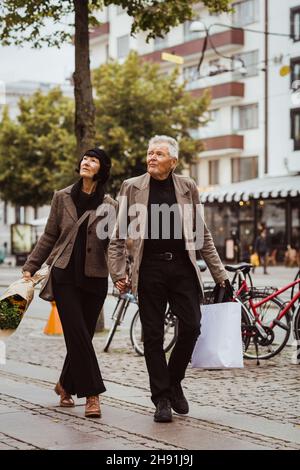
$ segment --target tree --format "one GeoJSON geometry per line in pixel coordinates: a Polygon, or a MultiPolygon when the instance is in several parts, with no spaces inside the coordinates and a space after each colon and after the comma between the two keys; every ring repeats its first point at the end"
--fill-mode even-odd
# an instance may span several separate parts
{"type": "Polygon", "coordinates": [[[145,172],[145,157],[149,139],[156,134],[166,134],[177,138],[180,143],[180,162],[191,163],[193,159],[202,148],[199,140],[191,138],[190,131],[207,122],[204,116],[209,100],[209,95],[205,94],[200,98],[193,98],[184,88],[184,84],[178,84],[178,70],[174,70],[170,75],[164,76],[160,74],[159,65],[141,61],[136,53],[131,53],[123,65],[113,62],[103,65],[93,73],[94,88],[96,93],[96,127],[97,143],[102,144],[113,160],[112,177],[110,181],[110,189],[112,193],[116,194],[124,178],[138,175],[145,172]]]}
{"type": "Polygon", "coordinates": [[[63,96],[61,91],[56,88],[45,95],[38,91],[27,100],[21,99],[19,103],[20,113],[15,122],[10,119],[7,110],[4,113],[0,127],[0,196],[5,200],[12,202],[13,204],[37,207],[50,202],[54,189],[70,183],[74,177],[74,171],[69,171],[75,169],[74,156],[76,146],[73,128],[74,105],[72,100],[63,96]]]}
{"type": "MultiPolygon", "coordinates": [[[[141,31],[147,31],[147,40],[156,36],[162,36],[168,32],[170,28],[191,18],[193,14],[192,9],[194,4],[199,3],[198,0],[109,0],[1,0],[0,5],[0,44],[5,45],[14,43],[21,45],[25,42],[29,42],[35,47],[40,47],[43,43],[59,47],[65,40],[70,40],[73,32],[62,23],[65,18],[72,18],[69,26],[75,27],[75,66],[74,79],[75,101],[75,132],[77,143],[77,156],[95,143],[95,116],[91,82],[89,51],[89,26],[98,24],[94,13],[105,6],[114,5],[121,5],[133,19],[132,34],[141,31]],[[50,20],[55,24],[56,30],[50,35],[45,32],[45,23],[50,20]]],[[[212,12],[229,11],[230,0],[201,0],[212,12]]]]}

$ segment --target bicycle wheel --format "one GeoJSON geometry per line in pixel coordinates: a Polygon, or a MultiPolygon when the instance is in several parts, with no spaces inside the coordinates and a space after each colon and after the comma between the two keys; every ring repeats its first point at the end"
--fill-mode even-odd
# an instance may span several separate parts
{"type": "MultiPolygon", "coordinates": [[[[291,299],[299,292],[300,288],[300,283],[295,285],[294,285],[291,290],[291,299]]],[[[300,270],[299,270],[296,275],[294,279],[294,281],[300,279],[300,270]]],[[[294,304],[292,308],[293,313],[294,312],[296,308],[296,304],[294,304]]],[[[299,304],[299,301],[298,302],[299,304]]]]}
{"type": "MultiPolygon", "coordinates": [[[[237,273],[235,273],[231,281],[231,285],[234,291],[237,292],[240,287],[239,282],[239,278],[237,273]]],[[[253,281],[250,272],[245,274],[244,275],[245,279],[247,284],[249,288],[253,288],[253,281]]]]}
{"type": "MultiPolygon", "coordinates": [[[[178,322],[176,317],[171,313],[170,309],[168,309],[165,316],[164,339],[164,351],[166,352],[170,350],[173,346],[177,340],[178,328],[178,322]]],[[[141,323],[140,319],[139,310],[137,310],[132,320],[130,328],[130,337],[132,345],[134,349],[139,355],[144,356],[144,343],[143,332],[141,323]]]]}
{"type": "Polygon", "coordinates": [[[250,342],[251,338],[251,334],[249,332],[251,331],[250,327],[251,323],[245,308],[242,304],[241,307],[241,313],[242,311],[241,320],[241,327],[242,337],[243,355],[245,355],[245,351],[248,349],[250,342]]]}
{"type": "Polygon", "coordinates": [[[116,307],[115,311],[113,315],[113,321],[107,337],[103,351],[108,353],[108,350],[113,338],[118,326],[119,326],[121,317],[122,317],[123,310],[127,301],[126,299],[120,299],[116,307]]]}
{"type": "MultiPolygon", "coordinates": [[[[279,321],[277,319],[285,305],[277,298],[273,298],[256,308],[261,323],[268,336],[264,339],[244,309],[242,316],[242,322],[245,321],[242,330],[243,340],[245,347],[244,357],[248,359],[268,359],[273,357],[283,349],[289,339],[291,327],[291,316],[289,312],[279,321]],[[270,326],[274,321],[272,329],[270,326]],[[247,316],[247,322],[245,319],[247,316]]],[[[241,299],[244,306],[248,311],[251,311],[249,299],[251,298],[254,303],[257,303],[267,296],[264,293],[256,292],[241,299]]]]}
{"type": "MultiPolygon", "coordinates": [[[[300,341],[300,304],[297,308],[297,309],[294,320],[294,331],[295,339],[298,341],[300,341]]],[[[300,346],[300,343],[297,344],[300,346]]]]}

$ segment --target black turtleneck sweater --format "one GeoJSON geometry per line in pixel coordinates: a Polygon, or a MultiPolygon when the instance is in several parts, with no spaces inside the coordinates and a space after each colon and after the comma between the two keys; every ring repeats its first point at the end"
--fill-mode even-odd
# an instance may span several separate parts
{"type": "MultiPolygon", "coordinates": [[[[157,180],[151,177],[150,180],[150,187],[148,205],[148,224],[147,228],[148,234],[148,238],[145,238],[144,250],[144,254],[151,256],[151,253],[177,252],[184,252],[185,248],[185,242],[182,230],[182,222],[177,206],[176,209],[176,213],[175,217],[173,211],[170,211],[170,217],[163,219],[162,214],[156,220],[158,223],[158,238],[151,238],[151,224],[152,220],[151,213],[151,206],[165,204],[169,206],[169,207],[177,203],[172,174],[170,174],[168,178],[164,180],[157,180]],[[170,223],[170,235],[167,240],[163,238],[163,227],[166,228],[170,223]]],[[[153,233],[153,227],[152,228],[152,235],[153,233]]]]}

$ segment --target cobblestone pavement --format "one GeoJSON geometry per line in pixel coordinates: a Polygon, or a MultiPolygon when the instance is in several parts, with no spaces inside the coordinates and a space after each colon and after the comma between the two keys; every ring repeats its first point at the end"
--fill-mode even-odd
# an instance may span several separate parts
{"type": "MultiPolygon", "coordinates": [[[[252,418],[259,424],[259,419],[264,419],[276,426],[286,425],[293,429],[300,429],[300,409],[299,390],[300,366],[292,364],[293,348],[288,346],[272,360],[262,361],[259,367],[255,361],[245,361],[245,369],[227,370],[202,370],[188,368],[184,382],[185,393],[191,404],[200,409],[207,407],[238,417],[252,418]]],[[[14,414],[26,409],[27,417],[40,416],[52,423],[61,424],[74,432],[79,431],[108,440],[117,440],[124,448],[149,449],[183,449],[188,447],[154,435],[145,435],[141,432],[118,426],[119,420],[113,425],[103,422],[86,421],[82,416],[75,416],[69,411],[41,406],[19,398],[10,396],[0,391],[0,410],[11,409],[14,414]]],[[[6,347],[7,359],[23,364],[30,364],[56,370],[58,378],[66,352],[63,336],[44,336],[43,331],[50,306],[44,305],[44,311],[38,309],[46,303],[35,303],[26,315],[16,333],[7,340],[6,347]]],[[[143,357],[138,356],[132,349],[128,329],[129,321],[118,329],[112,343],[109,353],[102,353],[107,332],[95,334],[94,343],[104,380],[111,384],[134,387],[140,391],[141,395],[149,397],[148,377],[143,357]]],[[[226,424],[218,424],[210,420],[185,417],[182,425],[186,426],[191,433],[198,431],[213,432],[229,440],[233,436],[255,445],[276,449],[300,449],[300,438],[293,440],[281,433],[275,438],[258,427],[256,431],[251,431],[226,424]]],[[[132,403],[104,394],[103,402],[111,409],[127,411],[137,416],[153,414],[151,400],[144,405],[132,403]]],[[[26,442],[1,428],[0,435],[0,449],[35,449],[44,447],[32,442],[26,442]]],[[[25,383],[47,389],[53,388],[51,383],[6,373],[5,368],[0,371],[1,378],[15,381],[23,387],[25,383]]],[[[284,273],[281,278],[285,280],[288,276],[284,273]]]]}
{"type": "MultiPolygon", "coordinates": [[[[273,359],[262,361],[260,366],[256,366],[256,361],[245,361],[245,368],[232,370],[212,370],[188,369],[184,383],[184,387],[189,400],[202,406],[206,405],[215,406],[231,412],[239,412],[300,426],[300,402],[299,397],[300,367],[291,363],[292,347],[286,347],[281,353],[273,359]]],[[[42,333],[44,322],[34,319],[27,318],[22,323],[18,330],[7,342],[7,358],[26,363],[56,368],[58,376],[62,366],[66,350],[63,338],[47,336],[42,333]]],[[[104,379],[113,382],[125,385],[129,383],[133,386],[148,391],[148,378],[145,365],[144,358],[136,355],[132,348],[128,331],[123,329],[117,331],[112,343],[109,353],[102,353],[106,333],[96,334],[94,344],[104,379]]]]}

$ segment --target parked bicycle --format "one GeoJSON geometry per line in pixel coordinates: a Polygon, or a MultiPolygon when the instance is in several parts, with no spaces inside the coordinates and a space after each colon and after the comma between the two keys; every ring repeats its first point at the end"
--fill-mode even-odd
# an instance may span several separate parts
{"type": "MultiPolygon", "coordinates": [[[[230,266],[226,265],[225,269],[230,272],[235,272],[239,278],[239,289],[235,292],[233,300],[241,303],[242,313],[242,336],[244,347],[244,357],[248,359],[256,359],[259,364],[259,359],[268,359],[273,357],[281,351],[288,341],[292,327],[293,307],[298,301],[300,297],[300,290],[297,291],[290,301],[284,303],[280,298],[280,295],[287,290],[300,285],[300,278],[295,279],[293,282],[279,289],[271,287],[261,288],[249,287],[245,278],[245,274],[250,273],[251,265],[245,263],[235,266],[230,266]]],[[[299,340],[300,334],[300,306],[299,302],[294,317],[294,330],[295,338],[299,340]]]]}
{"type": "MultiPolygon", "coordinates": [[[[104,352],[107,352],[117,329],[123,322],[127,311],[130,305],[133,304],[137,305],[137,299],[131,292],[120,294],[115,288],[113,291],[113,295],[117,296],[118,300],[112,315],[112,324],[108,334],[104,348],[104,352]]],[[[178,319],[172,312],[169,305],[166,310],[164,324],[164,351],[167,352],[173,347],[176,342],[178,334],[178,319]]],[[[130,335],[131,343],[135,351],[140,355],[144,355],[144,350],[143,333],[138,306],[137,309],[133,316],[130,327],[130,335]]],[[[214,286],[209,283],[205,285],[205,290],[207,297],[211,295],[214,286]]],[[[201,260],[197,262],[200,270],[203,273],[207,268],[206,263],[201,260]]]]}
{"type": "MultiPolygon", "coordinates": [[[[300,289],[300,284],[297,285],[294,285],[291,290],[291,296],[290,298],[292,299],[298,290],[299,293],[300,289]]],[[[294,281],[298,281],[296,280],[300,279],[300,269],[299,269],[295,276],[294,281]]],[[[293,311],[294,313],[296,306],[295,308],[295,303],[293,306],[293,311]]]]}
{"type": "MultiPolygon", "coordinates": [[[[144,355],[143,334],[136,297],[130,292],[120,294],[114,289],[113,294],[117,296],[118,300],[112,315],[112,324],[108,334],[104,348],[104,352],[108,352],[109,347],[112,341],[117,329],[123,322],[128,309],[131,304],[136,305],[137,309],[133,316],[130,327],[130,337],[133,348],[140,355],[144,355]]],[[[170,307],[168,307],[165,316],[164,339],[164,351],[167,352],[172,348],[176,341],[177,337],[177,330],[178,326],[177,319],[172,313],[170,307]]]]}
{"type": "MultiPolygon", "coordinates": [[[[246,263],[234,265],[225,265],[226,270],[234,274],[231,283],[235,293],[233,299],[241,304],[242,313],[241,320],[242,337],[244,346],[244,357],[248,359],[268,359],[273,357],[281,351],[288,341],[292,327],[292,317],[293,309],[300,297],[300,279],[298,273],[294,282],[278,290],[274,287],[256,288],[253,284],[250,272],[253,265],[246,263]],[[298,290],[288,303],[284,303],[280,297],[281,293],[291,288],[298,290]]],[[[143,334],[137,301],[134,295],[130,292],[123,294],[117,294],[118,300],[112,316],[112,324],[103,350],[107,352],[118,327],[123,322],[130,304],[134,304],[137,308],[133,316],[130,326],[130,335],[131,343],[135,351],[140,355],[144,355],[143,334]]],[[[176,343],[178,331],[178,321],[168,305],[165,316],[165,324],[164,347],[165,352],[169,351],[176,343]]],[[[204,303],[213,303],[214,284],[204,282],[204,303]]],[[[300,340],[300,305],[295,315],[294,330],[295,338],[300,340]]],[[[207,267],[204,261],[197,262],[200,269],[203,273],[207,267]]]]}

